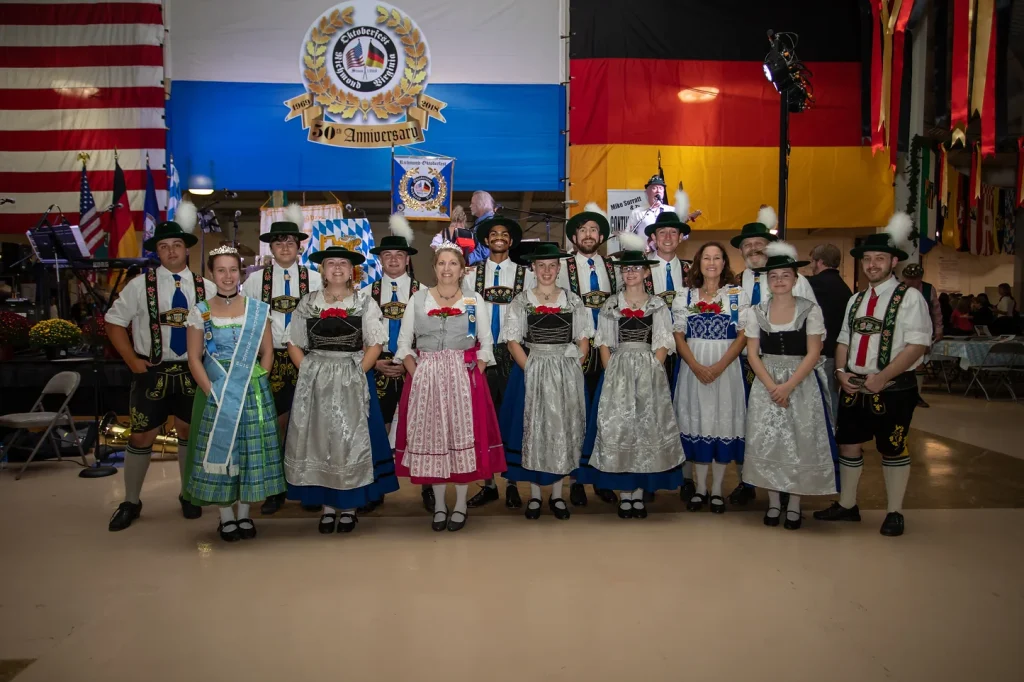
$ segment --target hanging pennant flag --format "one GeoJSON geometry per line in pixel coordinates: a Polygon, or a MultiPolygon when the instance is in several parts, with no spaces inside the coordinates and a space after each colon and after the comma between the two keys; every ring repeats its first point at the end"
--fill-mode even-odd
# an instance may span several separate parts
{"type": "Polygon", "coordinates": [[[936,217],[935,192],[932,172],[936,163],[935,159],[936,155],[933,149],[925,146],[921,149],[922,155],[919,178],[919,215],[918,219],[919,235],[919,249],[922,254],[928,253],[934,245],[936,217]]]}
{"type": "Polygon", "coordinates": [[[953,19],[953,38],[951,90],[951,114],[952,145],[959,143],[967,147],[966,132],[968,120],[968,102],[970,59],[970,39],[972,31],[971,0],[954,0],[953,19]]]}
{"type": "Polygon", "coordinates": [[[942,208],[946,208],[948,204],[949,181],[948,154],[944,143],[939,143],[938,175],[936,183],[938,190],[939,202],[942,208]]]}
{"type": "Polygon", "coordinates": [[[995,214],[994,209],[994,194],[993,187],[986,185],[982,188],[981,209],[979,224],[981,224],[981,236],[980,255],[987,256],[993,255],[995,234],[994,227],[995,214]]]}
{"type": "Polygon", "coordinates": [[[970,177],[970,206],[973,208],[977,206],[981,191],[981,163],[980,142],[975,142],[972,146],[970,177]]]}
{"type": "Polygon", "coordinates": [[[957,244],[956,235],[958,231],[960,206],[959,199],[960,176],[958,172],[947,166],[946,171],[948,191],[941,243],[949,248],[956,248],[957,244]]]}
{"type": "Polygon", "coordinates": [[[1016,207],[1019,208],[1024,205],[1024,136],[1018,138],[1017,142],[1018,146],[1018,159],[1016,179],[1016,207]]]}
{"type": "Polygon", "coordinates": [[[876,153],[884,148],[884,136],[882,119],[882,83],[883,79],[882,58],[882,42],[881,37],[883,32],[880,14],[880,6],[885,4],[886,0],[870,2],[873,26],[872,37],[871,68],[871,124],[872,154],[876,153]]]}
{"type": "Polygon", "coordinates": [[[971,114],[977,113],[981,117],[982,147],[983,157],[995,154],[995,61],[996,23],[994,7],[994,0],[977,0],[977,23],[973,63],[973,77],[971,97],[971,114]]]}
{"type": "Polygon", "coordinates": [[[896,0],[894,7],[894,16],[890,18],[894,20],[895,26],[893,39],[891,97],[889,117],[891,133],[889,142],[890,156],[890,168],[895,172],[896,166],[896,158],[899,136],[901,97],[903,81],[904,53],[904,45],[906,28],[915,0],[896,0]]]}

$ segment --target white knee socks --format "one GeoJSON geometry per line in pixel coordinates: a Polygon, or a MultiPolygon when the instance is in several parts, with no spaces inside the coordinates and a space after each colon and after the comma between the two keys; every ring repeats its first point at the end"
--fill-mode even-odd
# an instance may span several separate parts
{"type": "Polygon", "coordinates": [[[126,450],[124,465],[125,491],[125,500],[134,504],[139,504],[141,491],[151,460],[152,447],[138,448],[129,445],[126,450]]]}
{"type": "Polygon", "coordinates": [[[331,514],[336,514],[337,512],[338,511],[334,508],[327,505],[323,505],[322,514],[322,515],[331,514]]]}
{"type": "Polygon", "coordinates": [[[788,519],[795,521],[800,518],[800,496],[798,495],[791,494],[787,508],[788,519]]]}
{"type": "Polygon", "coordinates": [[[446,510],[446,491],[447,487],[446,484],[434,484],[432,487],[434,494],[435,501],[434,510],[435,513],[444,513],[446,510]]]}
{"type": "Polygon", "coordinates": [[[552,486],[550,498],[554,500],[562,499],[562,492],[564,479],[559,479],[561,480],[556,481],[552,486]]]}
{"type": "Polygon", "coordinates": [[[696,494],[701,495],[707,495],[707,478],[708,470],[710,465],[705,463],[697,463],[694,465],[695,471],[695,476],[696,494]]]}
{"type": "MultiPolygon", "coordinates": [[[[722,496],[722,487],[724,476],[726,469],[726,464],[715,461],[711,463],[712,473],[712,496],[722,496]]],[[[741,474],[741,467],[737,467],[740,472],[741,474]]]]}
{"type": "Polygon", "coordinates": [[[250,506],[248,503],[244,503],[238,502],[238,512],[237,519],[250,519],[250,506]]]}
{"type": "Polygon", "coordinates": [[[467,499],[468,485],[464,484],[457,484],[455,487],[457,496],[454,510],[463,514],[466,514],[468,508],[467,505],[467,499]]]}
{"type": "Polygon", "coordinates": [[[235,521],[234,509],[231,505],[219,507],[219,512],[222,525],[223,524],[227,524],[235,521]]]}
{"type": "Polygon", "coordinates": [[[538,484],[530,483],[531,495],[531,499],[541,499],[541,488],[538,484]]]}
{"type": "Polygon", "coordinates": [[[642,488],[638,488],[633,491],[631,500],[638,502],[638,506],[643,509],[644,505],[643,501],[644,497],[644,492],[642,488]]]}
{"type": "Polygon", "coordinates": [[[903,502],[909,478],[910,468],[910,464],[900,466],[882,466],[887,496],[887,512],[891,513],[895,512],[902,513],[903,502]]]}
{"type": "Polygon", "coordinates": [[[777,491],[768,491],[769,503],[769,508],[767,514],[768,517],[775,518],[781,514],[781,494],[777,491]]]}
{"type": "Polygon", "coordinates": [[[840,467],[840,495],[839,504],[844,508],[849,509],[857,505],[857,489],[863,466],[863,456],[856,459],[849,459],[841,457],[839,461],[840,467]]]}

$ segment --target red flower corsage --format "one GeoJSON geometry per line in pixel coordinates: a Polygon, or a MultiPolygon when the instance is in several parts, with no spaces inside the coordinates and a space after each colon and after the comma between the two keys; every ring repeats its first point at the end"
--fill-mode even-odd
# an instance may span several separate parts
{"type": "Polygon", "coordinates": [[[444,318],[457,316],[461,315],[463,311],[455,307],[442,307],[428,311],[427,315],[433,317],[439,317],[444,318]]]}
{"type": "Polygon", "coordinates": [[[630,318],[643,318],[645,315],[643,310],[637,309],[630,309],[626,308],[620,310],[623,317],[630,318]]]}
{"type": "Polygon", "coordinates": [[[561,311],[560,307],[556,306],[537,306],[534,311],[538,314],[559,314],[561,311]]]}
{"type": "Polygon", "coordinates": [[[721,305],[717,302],[707,302],[699,301],[690,307],[690,312],[696,314],[710,313],[715,314],[722,314],[723,310],[721,305]]]}
{"type": "Polygon", "coordinates": [[[321,319],[336,318],[347,318],[348,314],[347,310],[339,308],[330,308],[321,310],[319,317],[321,319]]]}

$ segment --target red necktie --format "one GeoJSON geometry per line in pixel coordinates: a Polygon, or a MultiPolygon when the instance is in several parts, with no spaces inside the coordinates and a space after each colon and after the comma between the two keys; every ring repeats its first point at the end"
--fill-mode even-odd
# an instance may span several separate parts
{"type": "MultiPolygon", "coordinates": [[[[867,362],[867,356],[870,336],[867,333],[860,336],[855,364],[860,367],[864,367],[867,362]]],[[[866,316],[873,317],[878,297],[872,287],[867,306],[866,316]]]]}

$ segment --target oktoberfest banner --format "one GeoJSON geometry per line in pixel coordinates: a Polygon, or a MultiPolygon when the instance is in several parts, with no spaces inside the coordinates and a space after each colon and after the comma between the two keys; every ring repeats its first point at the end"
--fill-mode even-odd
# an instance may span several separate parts
{"type": "Polygon", "coordinates": [[[387,3],[357,1],[340,3],[327,11],[310,27],[303,39],[299,65],[306,92],[284,102],[289,111],[285,121],[300,117],[303,128],[308,130],[308,141],[335,146],[368,148],[397,146],[423,142],[430,118],[445,123],[442,111],[447,104],[425,94],[430,75],[430,53],[426,38],[410,17],[387,3]]]}
{"type": "Polygon", "coordinates": [[[454,159],[449,157],[395,156],[393,160],[392,173],[392,213],[402,212],[408,220],[450,220],[454,159]]]}

